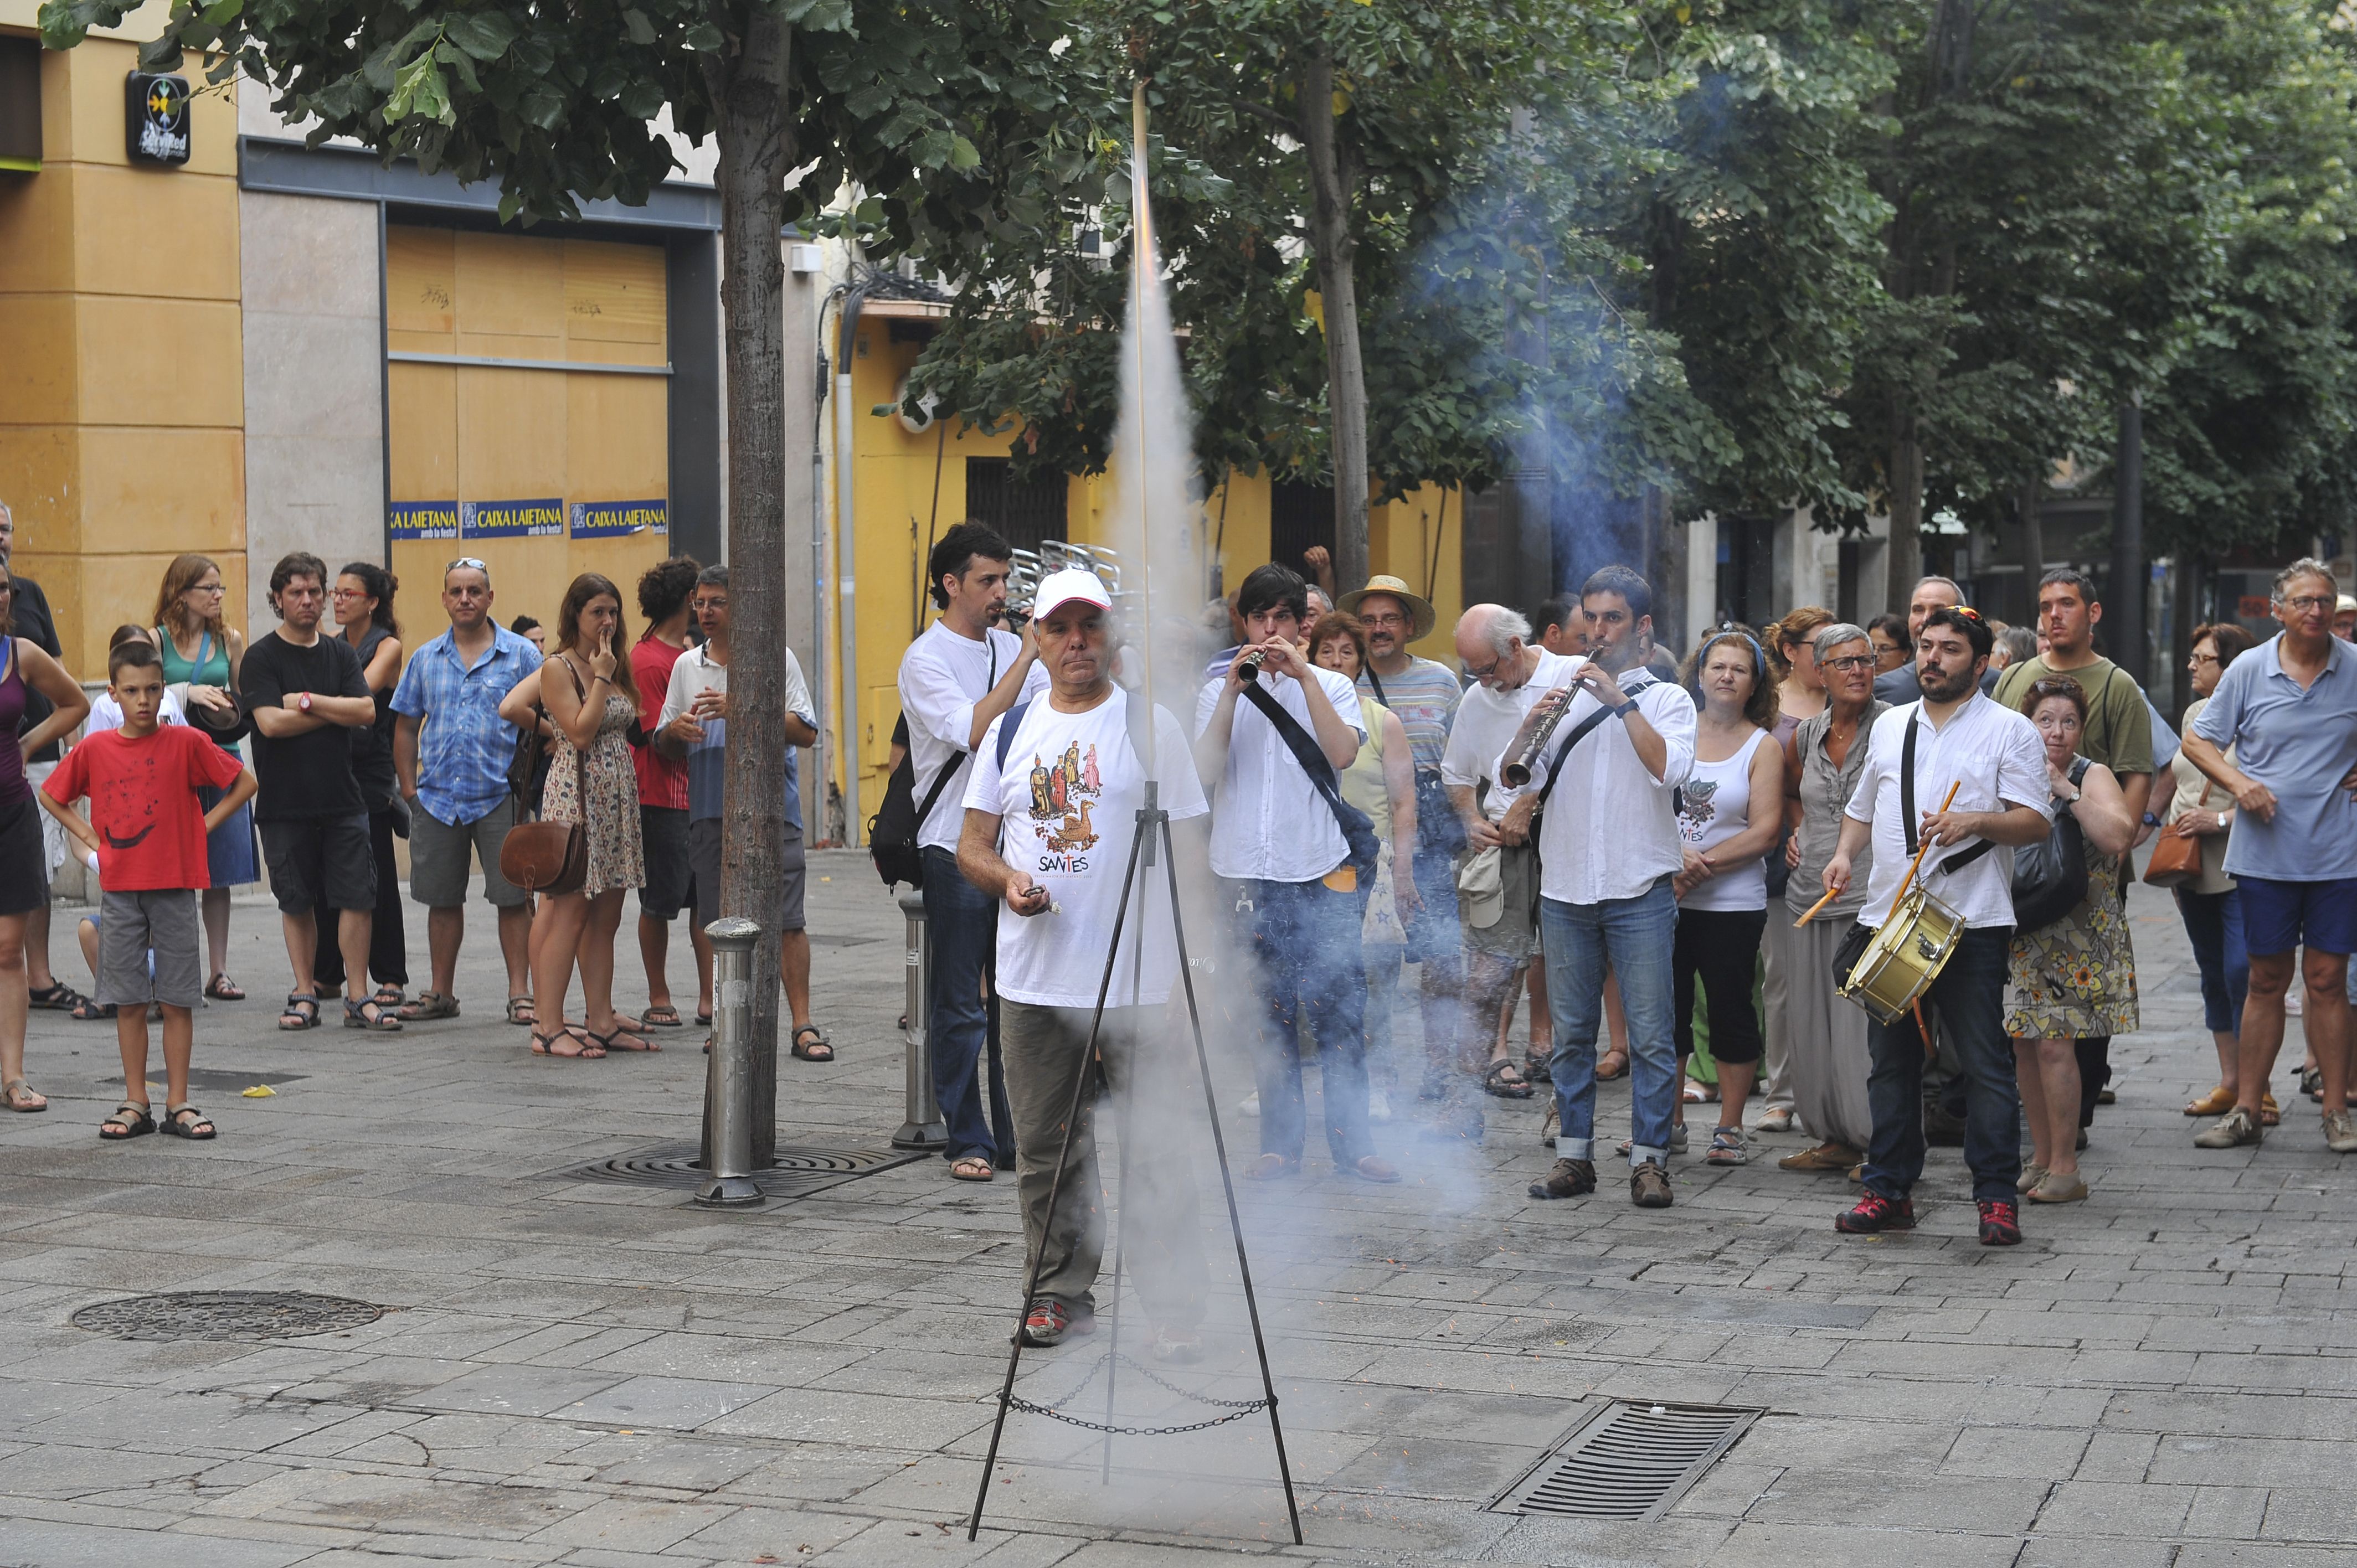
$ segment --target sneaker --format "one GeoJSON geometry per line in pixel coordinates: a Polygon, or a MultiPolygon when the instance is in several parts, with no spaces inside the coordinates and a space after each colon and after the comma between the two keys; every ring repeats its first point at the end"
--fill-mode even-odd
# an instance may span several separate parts
{"type": "Polygon", "coordinates": [[[1243,1116],[1256,1118],[1261,1114],[1260,1096],[1256,1090],[1243,1101],[1238,1107],[1239,1113],[1243,1116]]]}
{"type": "Polygon", "coordinates": [[[1369,1094],[1368,1119],[1371,1123],[1387,1123],[1393,1120],[1393,1112],[1386,1091],[1380,1088],[1371,1088],[1369,1094]]]}
{"type": "Polygon", "coordinates": [[[1203,1341],[1200,1330],[1191,1326],[1184,1328],[1160,1324],[1154,1330],[1150,1354],[1153,1360],[1167,1364],[1191,1364],[1200,1360],[1203,1353],[1203,1341]]]}
{"type": "Polygon", "coordinates": [[[1634,1168],[1631,1179],[1632,1203],[1640,1208],[1661,1208],[1671,1207],[1674,1202],[1667,1172],[1658,1161],[1649,1159],[1634,1168]]]}
{"type": "Polygon", "coordinates": [[[2217,1149],[2259,1144],[2264,1135],[2257,1122],[2247,1112],[2238,1105],[2209,1128],[2197,1134],[2193,1140],[2197,1147],[2217,1149]]]}
{"type": "Polygon", "coordinates": [[[2014,1202],[2003,1200],[1982,1200],[1978,1203],[1979,1216],[1979,1240],[1984,1246],[2017,1246],[2022,1240],[2018,1215],[2018,1207],[2014,1202]]]}
{"type": "Polygon", "coordinates": [[[1598,1187],[1593,1161],[1566,1157],[1557,1159],[1544,1180],[1530,1185],[1527,1190],[1530,1198],[1544,1200],[1568,1198],[1594,1192],[1598,1187]]]}
{"type": "Polygon", "coordinates": [[[1034,1298],[1027,1314],[1023,1329],[1024,1344],[1030,1347],[1046,1348],[1060,1344],[1067,1337],[1084,1336],[1093,1332],[1093,1315],[1076,1316],[1066,1304],[1051,1296],[1041,1295],[1034,1298]]]}
{"type": "Polygon", "coordinates": [[[2085,1201],[2090,1192],[2080,1173],[2062,1174],[2048,1171],[2040,1173],[2040,1179],[2027,1191],[2026,1196],[2031,1202],[2051,1204],[2085,1201]]]}
{"type": "Polygon", "coordinates": [[[1836,1216],[1834,1224],[1837,1231],[1853,1234],[1872,1234],[1888,1230],[1914,1229],[1915,1221],[1910,1198],[1894,1200],[1868,1190],[1852,1208],[1836,1216]]]}
{"type": "Polygon", "coordinates": [[[1747,1163],[1749,1155],[1742,1129],[1736,1127],[1720,1126],[1714,1130],[1710,1144],[1704,1157],[1705,1163],[1714,1165],[1738,1165],[1747,1163]]]}
{"type": "Polygon", "coordinates": [[[2046,1167],[2031,1163],[2025,1163],[2021,1176],[2016,1183],[2017,1192],[2029,1194],[2048,1173],[2046,1167]]]}
{"type": "Polygon", "coordinates": [[[2346,1109],[2324,1112],[2322,1119],[2326,1146],[2335,1154],[2357,1153],[2357,1114],[2346,1109]]]}
{"type": "Polygon", "coordinates": [[[1796,1116],[1792,1110],[1781,1107],[1771,1107],[1763,1113],[1754,1126],[1754,1132],[1781,1133],[1792,1132],[1796,1116]]]}

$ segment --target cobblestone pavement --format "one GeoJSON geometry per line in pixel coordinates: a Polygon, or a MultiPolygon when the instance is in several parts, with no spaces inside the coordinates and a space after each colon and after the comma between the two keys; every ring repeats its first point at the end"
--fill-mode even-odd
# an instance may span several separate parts
{"type": "MultiPolygon", "coordinates": [[[[487,909],[474,906],[461,1019],[392,1036],[273,1030],[284,957],[268,906],[239,904],[232,970],[255,998],[200,1015],[199,1101],[221,1124],[219,1142],[100,1144],[93,1128],[119,1095],[107,1029],[36,1014],[28,1056],[52,1111],[0,1123],[0,1288],[8,1359],[0,1385],[0,1564],[542,1563],[1161,1564],[1241,1552],[1325,1561],[1782,1564],[2333,1564],[2357,1557],[2357,1334],[2349,1286],[2353,1173],[2323,1150],[2314,1109],[2279,1077],[2287,1125],[2257,1151],[2197,1152],[2179,1104],[2213,1080],[2190,961],[2171,907],[2140,888],[2132,900],[2148,1028],[2115,1047],[2126,1076],[2094,1129],[2090,1203],[2028,1215],[2019,1250],[1980,1249],[1956,1151],[1934,1150],[1923,1229],[1906,1238],[1844,1240],[1829,1229],[1848,1186],[1774,1168],[1790,1137],[1731,1171],[1676,1160],[1677,1207],[1640,1212],[1614,1182],[1586,1202],[1531,1205],[1539,1105],[1493,1101],[1486,1148],[1418,1146],[1400,1122],[1376,1131],[1411,1176],[1393,1189],[1343,1182],[1316,1148],[1301,1182],[1241,1195],[1308,1545],[1290,1546],[1265,1421],[1115,1444],[1108,1486],[1095,1434],[1025,1414],[1012,1420],[981,1541],[963,1540],[1020,1282],[1012,1184],[956,1185],[930,1159],[740,1215],[698,1212],[681,1190],[576,1180],[565,1169],[694,1137],[703,1075],[694,1030],[669,1033],[663,1055],[581,1063],[534,1058],[500,1015],[487,909]],[[1658,1523],[1601,1524],[1486,1511],[1596,1401],[1614,1397],[1758,1406],[1769,1413],[1658,1523]],[[117,1338],[70,1326],[77,1309],[143,1292],[286,1289],[353,1297],[389,1309],[364,1326],[255,1342],[117,1338]]],[[[900,1119],[900,919],[861,857],[827,854],[813,869],[819,1004],[845,1059],[782,1065],[781,1137],[790,1144],[879,1151],[900,1119]]],[[[1210,1359],[1173,1380],[1220,1398],[1251,1394],[1250,1348],[1231,1280],[1217,1293],[1210,1359]]],[[[1027,1397],[1062,1398],[1098,1358],[1103,1337],[1026,1356],[1027,1397]]],[[[1119,1424],[1180,1423],[1206,1413],[1124,1370],[1119,1424]]],[[[1601,1131],[1626,1130],[1626,1084],[1607,1089],[1601,1131]]],[[[1216,1187],[1205,1187],[1214,1260],[1222,1256],[1216,1187]]],[[[1246,1091],[1232,1062],[1219,1070],[1223,1105],[1246,1091]]],[[[1254,1124],[1230,1118],[1228,1136],[1250,1155],[1254,1124]]],[[[1075,1406],[1101,1419],[1101,1380],[1075,1406]]]]}

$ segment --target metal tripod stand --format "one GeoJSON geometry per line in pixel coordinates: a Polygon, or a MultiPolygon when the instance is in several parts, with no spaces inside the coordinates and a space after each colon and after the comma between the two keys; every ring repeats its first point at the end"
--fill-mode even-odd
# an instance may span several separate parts
{"type": "MultiPolygon", "coordinates": [[[[1177,958],[1264,1393],[1258,1401],[1206,1401],[1233,1412],[1185,1429],[1219,1425],[1265,1406],[1267,1412],[1295,1544],[1304,1543],[1274,1387],[1212,1086],[1203,1032],[1188,956],[1168,814],[1158,806],[1158,784],[1150,777],[1146,782],[1088,1039],[1073,1083],[1048,1208],[1049,1223],[1052,1224],[1081,1112],[1091,1087],[1105,1007],[1141,863],[1151,870],[1158,849],[1168,859],[1177,958]]],[[[1013,1392],[1024,1343],[1024,1326],[1045,1256],[1045,1245],[1029,1262],[994,1427],[969,1527],[969,1541],[976,1540],[1009,1410],[1017,1406],[1045,1413],[1057,1412],[1016,1400],[1013,1392]]],[[[1073,1423],[1105,1433],[1104,1476],[1109,1479],[1112,1439],[1119,1429],[1112,1423],[1114,1380],[1118,1369],[1119,1299],[1125,1222],[1114,1253],[1111,1345],[1104,1364],[1107,1372],[1106,1419],[1104,1423],[1073,1423]]],[[[1136,950],[1143,952],[1145,920],[1141,910],[1136,950]]],[[[1127,1136],[1124,1127],[1123,1180],[1126,1182],[1127,1136]]]]}

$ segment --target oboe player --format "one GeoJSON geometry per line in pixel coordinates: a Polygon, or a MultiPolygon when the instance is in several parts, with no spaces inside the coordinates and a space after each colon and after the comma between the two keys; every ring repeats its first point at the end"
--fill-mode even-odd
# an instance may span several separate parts
{"type": "Polygon", "coordinates": [[[1630,567],[1613,565],[1594,573],[1581,587],[1591,656],[1576,663],[1568,682],[1535,705],[1499,763],[1521,763],[1533,734],[1562,704],[1561,724],[1527,763],[1530,781],[1512,799],[1500,827],[1501,837],[1528,832],[1544,796],[1544,808],[1535,830],[1540,856],[1539,923],[1555,1036],[1551,1072],[1560,1121],[1556,1161],[1546,1177],[1528,1188],[1534,1198],[1566,1198],[1596,1190],[1593,1154],[1596,1052],[1606,963],[1618,979],[1628,1026],[1631,1069],[1631,1192],[1637,1207],[1667,1208],[1674,1201],[1666,1169],[1677,1076],[1671,1005],[1676,904],[1671,883],[1684,863],[1674,798],[1694,765],[1696,728],[1695,704],[1681,686],[1654,679],[1643,667],[1652,652],[1650,585],[1630,567]]]}

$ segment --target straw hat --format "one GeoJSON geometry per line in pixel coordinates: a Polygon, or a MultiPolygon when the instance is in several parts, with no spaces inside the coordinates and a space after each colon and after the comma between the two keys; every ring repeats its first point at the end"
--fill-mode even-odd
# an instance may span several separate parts
{"type": "Polygon", "coordinates": [[[1407,609],[1412,621],[1409,641],[1420,639],[1430,633],[1437,622],[1437,612],[1430,601],[1412,592],[1405,581],[1394,575],[1377,575],[1370,578],[1365,586],[1340,596],[1337,607],[1356,616],[1364,598],[1371,595],[1387,595],[1399,600],[1407,609]]]}

